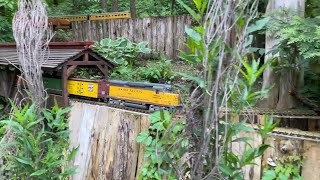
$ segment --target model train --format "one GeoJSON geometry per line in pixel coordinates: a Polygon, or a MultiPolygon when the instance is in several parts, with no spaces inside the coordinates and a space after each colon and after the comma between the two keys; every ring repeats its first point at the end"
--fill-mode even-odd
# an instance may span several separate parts
{"type": "Polygon", "coordinates": [[[68,20],[69,22],[78,21],[86,21],[90,20],[91,21],[96,20],[100,20],[117,19],[126,19],[131,18],[131,13],[127,12],[114,12],[110,13],[99,14],[83,15],[77,15],[61,16],[57,16],[49,17],[49,21],[52,21],[58,19],[64,20],[68,20]]]}
{"type": "MultiPolygon", "coordinates": [[[[172,112],[177,109],[180,105],[180,98],[179,94],[172,93],[172,85],[167,85],[154,83],[136,82],[123,81],[113,80],[97,80],[75,79],[68,80],[68,85],[67,89],[69,94],[80,97],[92,98],[103,101],[112,105],[117,105],[125,107],[129,107],[153,111],[157,110],[162,109],[172,112]]],[[[46,88],[52,91],[56,91],[62,90],[61,84],[61,80],[57,79],[49,78],[44,78],[44,84],[46,88]]]]}

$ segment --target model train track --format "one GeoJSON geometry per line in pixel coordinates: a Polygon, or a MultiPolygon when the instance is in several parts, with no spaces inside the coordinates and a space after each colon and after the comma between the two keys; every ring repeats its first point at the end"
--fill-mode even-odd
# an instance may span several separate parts
{"type": "MultiPolygon", "coordinates": [[[[125,110],[125,111],[148,115],[154,112],[154,111],[147,110],[141,109],[130,107],[118,105],[106,103],[107,102],[99,102],[90,100],[80,99],[71,98],[70,100],[73,102],[80,102],[95,105],[105,106],[116,109],[125,110]]],[[[177,119],[184,119],[185,117],[186,116],[180,113],[182,112],[178,112],[173,116],[177,119]]]]}
{"type": "MultiPolygon", "coordinates": [[[[320,132],[316,132],[304,131],[297,129],[279,128],[275,128],[273,131],[268,134],[268,135],[272,137],[272,136],[284,138],[295,139],[300,140],[304,140],[320,142],[320,132]]],[[[253,124],[249,125],[248,126],[252,128],[256,131],[259,131],[259,129],[257,125],[253,124]]]]}
{"type": "MultiPolygon", "coordinates": [[[[269,136],[273,136],[277,137],[293,139],[302,140],[306,140],[311,141],[320,142],[320,133],[318,132],[314,132],[304,131],[296,129],[277,128],[270,133],[269,132],[269,136]]],[[[96,105],[106,106],[111,108],[118,109],[130,112],[131,113],[136,113],[148,115],[153,112],[149,110],[145,110],[136,108],[128,107],[117,105],[110,104],[103,102],[99,102],[90,100],[80,99],[76,99],[72,98],[71,101],[74,102],[79,102],[96,105]]],[[[175,118],[176,120],[185,119],[185,115],[181,114],[175,114],[175,118]]],[[[260,131],[257,125],[253,124],[247,124],[256,131],[260,131]]],[[[265,112],[259,111],[258,115],[262,115],[266,113],[263,113],[265,112]]],[[[270,112],[272,111],[267,111],[270,112]]]]}
{"type": "MultiPolygon", "coordinates": [[[[271,115],[275,118],[280,118],[299,119],[319,119],[320,121],[320,117],[315,111],[311,110],[300,110],[296,109],[288,110],[276,110],[268,109],[257,108],[253,109],[246,109],[241,111],[240,114],[241,115],[256,115],[254,116],[261,115],[271,115]]],[[[220,108],[220,112],[223,114],[229,113],[233,113],[234,111],[230,109],[224,108],[220,108]]]]}

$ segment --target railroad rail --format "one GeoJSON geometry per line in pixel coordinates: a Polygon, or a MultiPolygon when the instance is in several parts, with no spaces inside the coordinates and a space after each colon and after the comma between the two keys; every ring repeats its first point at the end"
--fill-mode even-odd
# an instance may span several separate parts
{"type": "MultiPolygon", "coordinates": [[[[280,118],[297,119],[319,119],[320,121],[320,117],[315,111],[311,110],[300,110],[296,109],[284,110],[277,110],[261,108],[256,108],[252,109],[246,109],[241,111],[240,114],[241,115],[253,115],[257,116],[260,115],[271,115],[276,118],[280,118]]],[[[223,114],[228,113],[232,113],[235,112],[231,109],[224,108],[220,108],[220,112],[223,114]]]]}
{"type": "MultiPolygon", "coordinates": [[[[249,109],[251,110],[246,110],[242,111],[241,115],[262,115],[267,114],[283,118],[292,117],[290,118],[299,117],[297,118],[306,117],[313,117],[313,119],[318,118],[320,121],[320,117],[318,116],[313,112],[309,110],[292,110],[282,111],[263,109],[249,109]]],[[[270,134],[269,132],[269,136],[273,136],[292,139],[305,140],[311,141],[320,142],[320,133],[318,132],[303,131],[298,129],[276,128],[270,134]]],[[[106,106],[111,108],[124,110],[130,112],[148,115],[148,114],[153,113],[149,110],[146,110],[129,107],[122,106],[118,105],[110,104],[103,102],[99,102],[90,100],[80,99],[71,98],[70,100],[73,102],[79,102],[91,104],[96,105],[106,106]]],[[[187,118],[182,114],[178,113],[174,116],[176,120],[187,118]]],[[[258,125],[254,124],[246,124],[250,127],[257,131],[259,130],[258,125]]],[[[228,112],[232,112],[230,111],[226,111],[226,109],[221,109],[221,111],[225,113],[228,112]]]]}
{"type": "MultiPolygon", "coordinates": [[[[285,128],[283,128],[279,127],[281,128],[276,128],[271,132],[267,135],[277,137],[294,139],[303,140],[313,141],[320,142],[320,132],[303,131],[298,129],[294,129],[290,128],[291,129],[285,128]]],[[[257,125],[253,124],[248,124],[248,126],[252,128],[256,131],[259,131],[259,129],[257,125]]]]}

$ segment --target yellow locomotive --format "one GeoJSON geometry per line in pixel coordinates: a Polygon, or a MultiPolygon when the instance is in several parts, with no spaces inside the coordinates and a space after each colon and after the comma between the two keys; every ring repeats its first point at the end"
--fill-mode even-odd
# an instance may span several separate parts
{"type": "Polygon", "coordinates": [[[113,80],[108,81],[106,80],[91,80],[73,79],[68,81],[68,93],[72,95],[100,99],[105,101],[112,105],[117,105],[136,108],[153,111],[163,109],[171,112],[175,109],[180,106],[180,98],[179,94],[172,93],[172,85],[167,85],[154,83],[136,82],[123,81],[113,80]]]}

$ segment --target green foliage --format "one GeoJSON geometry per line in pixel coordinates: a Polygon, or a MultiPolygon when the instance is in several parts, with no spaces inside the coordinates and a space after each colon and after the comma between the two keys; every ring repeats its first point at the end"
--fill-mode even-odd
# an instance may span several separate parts
{"type": "Polygon", "coordinates": [[[151,125],[149,131],[145,131],[141,132],[137,138],[137,142],[145,144],[145,162],[143,168],[140,173],[139,179],[154,179],[159,180],[164,179],[165,176],[168,179],[177,179],[177,175],[174,170],[174,166],[180,168],[178,162],[182,160],[183,155],[187,152],[187,148],[189,144],[189,142],[185,133],[185,121],[173,122],[173,115],[166,111],[162,111],[162,110],[149,115],[149,120],[151,121],[151,125]]]}
{"type": "Polygon", "coordinates": [[[14,41],[12,32],[12,28],[11,25],[14,12],[17,7],[17,2],[13,0],[0,0],[0,22],[1,20],[0,27],[0,42],[12,42],[14,41]]]}
{"type": "Polygon", "coordinates": [[[261,75],[265,69],[269,64],[270,63],[266,63],[260,67],[260,61],[258,60],[253,59],[250,65],[247,59],[241,59],[240,57],[241,66],[242,64],[243,68],[241,68],[235,65],[234,66],[242,75],[245,79],[238,79],[237,83],[237,87],[239,90],[237,91],[232,88],[234,88],[232,84],[231,83],[229,87],[231,92],[231,98],[229,104],[229,106],[235,108],[237,113],[238,113],[244,108],[251,108],[250,106],[248,107],[244,107],[250,105],[254,105],[256,102],[258,100],[265,97],[267,93],[272,87],[258,91],[255,91],[253,88],[256,81],[261,75]],[[242,92],[240,93],[240,95],[238,91],[242,92]]]}
{"type": "Polygon", "coordinates": [[[292,16],[292,11],[284,11],[286,10],[271,15],[272,19],[269,25],[269,30],[280,40],[279,44],[275,46],[273,52],[274,54],[278,53],[281,58],[276,60],[281,61],[277,64],[288,64],[285,66],[289,68],[291,67],[293,68],[295,64],[301,63],[303,58],[304,59],[309,61],[318,60],[320,57],[320,18],[303,18],[296,16],[291,17],[293,18],[282,18],[283,16],[288,17],[292,16]],[[282,15],[281,19],[278,17],[282,15]],[[298,58],[298,61],[295,59],[298,58]]]}
{"type": "Polygon", "coordinates": [[[15,142],[8,144],[1,144],[1,146],[7,146],[16,150],[12,153],[8,153],[5,157],[6,161],[5,166],[5,171],[9,171],[13,175],[12,179],[25,179],[29,177],[36,179],[68,179],[68,177],[76,172],[76,167],[69,167],[68,164],[75,156],[79,148],[77,148],[70,151],[68,124],[66,116],[70,109],[70,107],[65,109],[57,107],[57,102],[52,109],[46,109],[42,110],[41,116],[36,114],[36,108],[33,103],[31,106],[27,105],[20,109],[11,102],[13,109],[12,119],[2,120],[1,119],[0,124],[10,128],[15,135],[15,142]]]}
{"type": "Polygon", "coordinates": [[[143,41],[143,42],[138,43],[134,43],[129,40],[121,37],[116,40],[112,40],[108,38],[106,38],[100,41],[95,43],[94,48],[97,51],[105,57],[118,64],[119,65],[126,65],[133,66],[138,56],[138,55],[147,54],[151,52],[151,49],[147,48],[148,42],[143,41]]]}
{"type": "Polygon", "coordinates": [[[172,65],[171,60],[166,59],[166,58],[162,53],[160,60],[156,61],[150,61],[147,63],[145,67],[138,67],[136,73],[137,78],[135,78],[139,81],[146,81],[156,83],[169,83],[170,85],[170,81],[174,76],[174,75],[172,71],[172,65]]]}
{"type": "Polygon", "coordinates": [[[53,3],[53,0],[46,0],[47,7],[48,11],[48,14],[51,16],[70,15],[83,14],[87,14],[102,13],[103,11],[101,7],[99,6],[99,2],[97,1],[85,1],[85,2],[82,0],[59,0],[58,5],[59,6],[55,6],[53,3]]]}
{"type": "Polygon", "coordinates": [[[279,44],[274,47],[272,53],[278,53],[279,57],[275,58],[272,64],[274,69],[280,71],[286,71],[290,70],[303,69],[306,71],[305,80],[305,85],[300,91],[306,96],[319,102],[319,90],[316,84],[320,82],[318,80],[320,75],[315,73],[320,73],[320,17],[312,18],[302,18],[297,16],[293,16],[291,11],[284,11],[286,10],[279,12],[271,15],[272,19],[269,25],[269,30],[280,40],[279,44]],[[279,16],[283,16],[280,19],[279,16]]]}
{"type": "MultiPolygon", "coordinates": [[[[159,16],[168,16],[184,14],[188,13],[186,11],[183,7],[177,5],[177,3],[172,4],[173,1],[171,0],[163,0],[159,1],[149,0],[139,0],[141,1],[136,1],[136,5],[137,13],[138,17],[142,17],[159,16]]],[[[191,5],[190,1],[188,0],[183,0],[183,2],[189,5],[191,5]]]]}
{"type": "Polygon", "coordinates": [[[305,85],[298,91],[301,93],[307,98],[308,98],[318,105],[319,107],[320,105],[320,74],[314,72],[308,68],[306,68],[305,71],[305,79],[304,77],[305,85]]]}
{"type": "MultiPolygon", "coordinates": [[[[4,97],[0,96],[0,121],[6,118],[6,116],[7,115],[3,114],[4,106],[6,103],[6,101],[4,97]]],[[[5,134],[6,128],[5,126],[0,124],[0,138],[1,140],[4,134],[5,134]]]]}
{"type": "MultiPolygon", "coordinates": [[[[237,123],[229,123],[225,122],[221,125],[220,129],[220,133],[225,134],[225,143],[220,145],[224,147],[220,167],[221,172],[229,179],[243,179],[242,168],[248,165],[252,165],[257,157],[261,157],[266,150],[270,146],[266,144],[261,144],[255,148],[251,146],[253,140],[249,137],[236,138],[239,133],[245,131],[250,132],[254,132],[255,130],[249,126],[245,125],[246,119],[244,121],[237,123]],[[245,144],[242,154],[238,155],[229,149],[229,145],[235,142],[245,144]]],[[[239,90],[234,90],[230,83],[230,87],[231,96],[229,106],[232,107],[236,114],[239,115],[242,109],[250,107],[254,105],[257,99],[259,99],[266,94],[267,90],[257,91],[253,91],[253,86],[256,80],[261,74],[267,66],[268,64],[259,67],[259,61],[253,60],[250,65],[247,61],[239,59],[244,69],[237,66],[233,66],[244,76],[243,80],[239,79],[238,82],[237,81],[239,90]]],[[[260,135],[262,139],[266,139],[268,133],[273,131],[273,130],[280,122],[273,123],[273,117],[264,115],[264,126],[258,126],[260,135]]]]}
{"type": "Polygon", "coordinates": [[[160,60],[155,60],[147,61],[146,65],[144,66],[134,67],[126,65],[124,65],[117,67],[111,75],[111,78],[120,80],[139,81],[145,81],[155,83],[169,83],[170,85],[170,82],[174,76],[174,74],[172,71],[172,65],[171,60],[166,59],[164,55],[161,55],[161,56],[160,60]]]}
{"type": "MultiPolygon", "coordinates": [[[[98,0],[92,1],[85,1],[85,3],[81,0],[59,0],[58,6],[53,5],[53,0],[46,0],[48,7],[50,16],[66,15],[81,14],[89,14],[109,12],[113,12],[112,7],[112,1],[107,1],[107,10],[102,9],[98,0]]],[[[168,0],[163,0],[159,1],[151,0],[140,0],[136,1],[136,5],[137,17],[164,16],[170,16],[175,15],[186,14],[186,10],[182,7],[177,5],[176,1],[168,0]]],[[[130,0],[124,1],[118,1],[118,12],[130,11],[130,0]]],[[[191,4],[189,0],[182,0],[187,4],[191,4]]]]}
{"type": "Polygon", "coordinates": [[[305,11],[306,17],[315,17],[320,16],[320,5],[318,0],[307,0],[306,3],[306,9],[305,11]]]}
{"type": "Polygon", "coordinates": [[[81,67],[77,68],[73,71],[71,76],[74,77],[78,78],[95,79],[102,79],[103,77],[103,75],[100,70],[98,70],[95,68],[79,68],[81,67]]]}
{"type": "Polygon", "coordinates": [[[57,31],[56,29],[53,39],[54,42],[68,42],[73,41],[73,35],[72,31],[63,29],[58,29],[57,31]]]}
{"type": "MultiPolygon", "coordinates": [[[[245,121],[233,124],[229,124],[227,128],[226,139],[223,152],[222,158],[220,164],[220,169],[224,176],[230,179],[243,179],[242,168],[249,165],[253,165],[256,158],[261,157],[264,153],[270,146],[266,144],[261,144],[257,147],[252,147],[253,140],[249,137],[234,138],[241,132],[254,132],[255,130],[249,126],[245,125],[245,121]],[[236,143],[241,143],[245,144],[242,154],[238,155],[229,149],[229,144],[236,143]]],[[[268,118],[266,125],[260,129],[260,132],[265,132],[269,133],[275,128],[277,124],[273,124],[272,118],[268,118]]],[[[262,138],[266,138],[263,135],[262,138]]],[[[264,117],[267,119],[267,116],[264,117]]]]}
{"type": "Polygon", "coordinates": [[[177,0],[177,2],[183,6],[193,18],[197,23],[201,24],[203,15],[206,11],[207,3],[208,5],[208,0],[193,0],[194,5],[195,3],[196,10],[195,10],[189,5],[184,1],[182,0],[177,0]]]}
{"type": "Polygon", "coordinates": [[[269,169],[265,169],[262,179],[263,180],[290,180],[288,179],[297,180],[303,180],[303,179],[300,175],[300,171],[302,164],[302,160],[300,157],[296,156],[290,156],[281,158],[280,157],[279,164],[277,164],[275,168],[269,169]]]}
{"type": "MultiPolygon", "coordinates": [[[[254,161],[257,157],[261,157],[269,145],[265,144],[261,144],[257,147],[251,147],[252,139],[245,137],[237,138],[240,132],[246,131],[249,132],[254,132],[255,130],[245,124],[247,119],[237,123],[230,122],[229,115],[220,119],[218,130],[219,136],[213,135],[208,148],[212,151],[217,150],[221,155],[219,164],[218,165],[214,156],[217,152],[209,152],[205,160],[204,173],[213,172],[212,169],[218,166],[221,173],[226,179],[243,179],[243,168],[249,165],[254,165],[254,161]],[[246,145],[240,155],[233,152],[231,146],[235,143],[240,143],[246,145]]],[[[208,88],[212,86],[212,80],[216,70],[216,64],[219,60],[219,53],[221,45],[225,43],[217,40],[206,46],[204,39],[205,36],[203,27],[197,26],[193,28],[186,28],[185,32],[188,36],[186,44],[190,52],[181,52],[181,58],[196,65],[208,64],[203,70],[207,77],[203,77],[199,76],[193,77],[187,74],[183,75],[187,78],[196,82],[199,87],[203,88],[204,93],[209,93],[208,88]],[[203,62],[205,58],[209,62],[203,62]],[[207,54],[207,57],[203,57],[207,54]]],[[[269,64],[261,66],[259,61],[254,58],[243,57],[235,55],[241,61],[241,66],[234,66],[241,74],[243,78],[234,79],[226,85],[230,88],[225,92],[231,96],[228,99],[228,108],[233,109],[235,114],[239,115],[244,108],[251,108],[255,103],[259,99],[265,95],[267,90],[255,91],[253,87],[256,81],[261,75],[264,70],[269,64]],[[254,60],[249,61],[250,58],[254,60]]],[[[263,18],[250,25],[245,34],[249,36],[243,48],[250,49],[253,38],[252,33],[262,30],[266,25],[270,18],[263,18]]],[[[206,1],[194,0],[196,4],[197,12],[187,7],[186,8],[192,16],[200,25],[203,20],[202,8],[206,1]]],[[[273,123],[272,117],[265,117],[265,127],[259,127],[259,132],[262,138],[266,138],[266,134],[270,132],[276,127],[278,123],[273,123]]],[[[244,16],[239,18],[237,23],[239,30],[245,26],[244,16]]],[[[226,53],[234,53],[233,50],[226,45],[226,53]]],[[[212,123],[213,120],[209,119],[207,123],[212,123]]]]}

